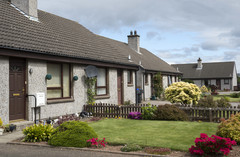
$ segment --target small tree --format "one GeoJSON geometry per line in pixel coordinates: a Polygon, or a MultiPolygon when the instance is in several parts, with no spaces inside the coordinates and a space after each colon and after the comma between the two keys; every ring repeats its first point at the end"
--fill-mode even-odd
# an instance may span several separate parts
{"type": "Polygon", "coordinates": [[[160,72],[158,72],[158,73],[154,75],[153,80],[153,84],[154,92],[155,96],[160,98],[163,91],[162,78],[162,76],[160,72]]]}
{"type": "Polygon", "coordinates": [[[190,104],[197,104],[199,99],[200,99],[201,92],[198,86],[197,85],[185,82],[176,82],[172,84],[167,88],[165,90],[165,95],[167,99],[168,100],[172,103],[190,104]]]}

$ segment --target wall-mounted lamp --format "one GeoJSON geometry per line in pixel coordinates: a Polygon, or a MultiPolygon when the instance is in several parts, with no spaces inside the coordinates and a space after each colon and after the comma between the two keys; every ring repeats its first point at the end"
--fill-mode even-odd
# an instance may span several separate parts
{"type": "Polygon", "coordinates": [[[52,75],[51,74],[47,74],[45,78],[48,80],[51,80],[52,79],[52,75]]]}
{"type": "Polygon", "coordinates": [[[31,67],[29,70],[30,76],[33,72],[33,69],[31,67]]]}
{"type": "Polygon", "coordinates": [[[73,80],[76,81],[78,80],[78,76],[73,76],[73,80]]]}

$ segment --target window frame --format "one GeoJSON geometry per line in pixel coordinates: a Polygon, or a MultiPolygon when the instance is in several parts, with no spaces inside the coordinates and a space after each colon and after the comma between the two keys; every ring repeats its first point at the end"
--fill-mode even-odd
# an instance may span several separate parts
{"type": "Polygon", "coordinates": [[[132,85],[133,84],[133,74],[132,73],[133,73],[132,70],[127,70],[127,83],[128,83],[128,85],[132,85]],[[129,78],[130,77],[130,82],[128,81],[128,74],[130,74],[129,78]],[[129,72],[129,73],[128,73],[129,72]]]}
{"type": "Polygon", "coordinates": [[[145,75],[144,79],[145,85],[148,85],[149,83],[148,74],[146,72],[145,74],[144,77],[145,75]]]}
{"type": "Polygon", "coordinates": [[[98,78],[96,79],[95,88],[95,96],[107,96],[108,94],[108,83],[109,85],[108,81],[109,83],[108,74],[108,69],[107,68],[99,67],[97,68],[101,69],[105,69],[105,79],[106,77],[105,82],[105,86],[97,86],[97,82],[98,78]],[[104,94],[98,95],[97,93],[97,89],[99,89],[100,88],[105,88],[106,90],[106,94],[104,94]]]}
{"type": "Polygon", "coordinates": [[[47,98],[47,100],[61,100],[68,99],[72,98],[72,78],[71,80],[72,76],[71,78],[72,74],[72,65],[68,63],[64,63],[52,62],[47,62],[47,64],[56,64],[60,65],[61,72],[60,73],[60,79],[61,77],[60,84],[62,86],[58,87],[47,87],[47,91],[50,90],[61,90],[61,97],[55,98],[47,98]],[[64,82],[63,79],[63,65],[66,64],[69,66],[69,97],[64,97],[64,89],[63,85],[64,87],[63,82],[64,82]]]}
{"type": "Polygon", "coordinates": [[[229,84],[230,83],[229,79],[224,79],[224,84],[229,84]]]}

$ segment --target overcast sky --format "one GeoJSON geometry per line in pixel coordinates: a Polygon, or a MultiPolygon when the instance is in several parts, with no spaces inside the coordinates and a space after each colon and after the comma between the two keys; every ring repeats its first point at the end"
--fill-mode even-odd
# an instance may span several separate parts
{"type": "Polygon", "coordinates": [[[78,22],[94,33],[120,41],[127,42],[127,36],[131,30],[136,30],[140,36],[140,43],[141,47],[146,48],[170,64],[177,63],[192,63],[197,62],[198,57],[202,58],[203,62],[230,61],[235,61],[237,65],[237,70],[240,71],[240,0],[38,0],[38,8],[45,11],[73,20],[78,22]]]}

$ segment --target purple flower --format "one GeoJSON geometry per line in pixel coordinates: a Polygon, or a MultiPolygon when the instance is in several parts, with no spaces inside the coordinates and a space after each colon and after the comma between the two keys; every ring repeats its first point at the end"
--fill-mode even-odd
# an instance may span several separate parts
{"type": "Polygon", "coordinates": [[[142,119],[141,114],[140,112],[130,112],[130,114],[128,116],[129,119],[142,119]]]}

